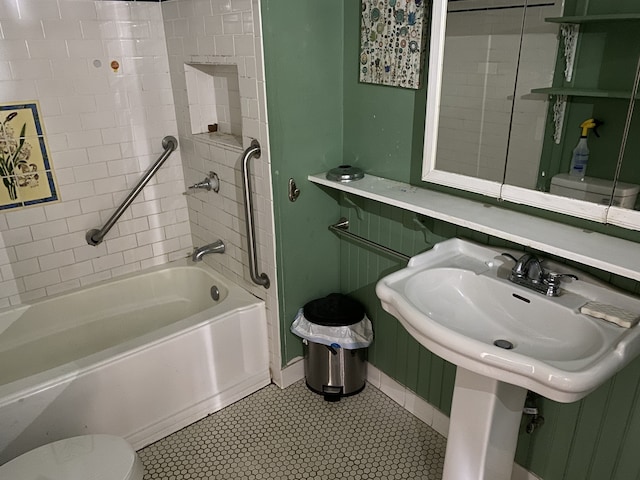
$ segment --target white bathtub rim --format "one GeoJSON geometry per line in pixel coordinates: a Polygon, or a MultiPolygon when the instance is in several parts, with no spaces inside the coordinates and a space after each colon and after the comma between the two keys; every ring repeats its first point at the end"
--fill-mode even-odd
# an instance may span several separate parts
{"type": "MultiPolygon", "coordinates": [[[[87,374],[111,362],[115,362],[170,339],[184,335],[208,323],[222,321],[235,314],[253,309],[259,309],[264,302],[251,294],[226,278],[220,279],[220,275],[208,266],[193,265],[193,262],[190,266],[203,269],[213,274],[218,281],[223,282],[228,290],[228,296],[220,303],[214,305],[203,311],[159,328],[111,347],[96,352],[77,360],[51,368],[0,386],[0,407],[4,406],[28,395],[44,391],[59,384],[87,374]]],[[[180,260],[148,269],[143,273],[161,270],[178,266],[185,266],[185,260],[180,260]]],[[[99,284],[103,285],[126,278],[122,276],[99,284]]],[[[138,275],[132,274],[125,277],[133,277],[138,275]]]]}
{"type": "MultiPolygon", "coordinates": [[[[236,287],[248,295],[253,295],[203,262],[196,263],[187,258],[183,258],[169,262],[104,280],[88,285],[79,287],[52,295],[27,301],[23,303],[1,308],[0,309],[0,336],[4,330],[12,325],[13,321],[4,321],[3,317],[9,313],[15,313],[18,318],[20,316],[33,306],[40,304],[45,304],[68,296],[72,296],[82,292],[92,292],[105,286],[111,284],[129,280],[133,278],[143,278],[154,273],[169,269],[198,269],[203,271],[213,277],[213,280],[219,289],[226,290],[227,294],[236,287]]],[[[221,301],[225,301],[224,297],[221,301]]]]}
{"type": "Polygon", "coordinates": [[[204,270],[216,279],[226,288],[230,291],[233,287],[237,287],[241,290],[249,295],[253,296],[238,284],[227,278],[205,263],[201,262],[196,263],[187,258],[182,258],[140,270],[128,273],[75,288],[51,295],[25,301],[22,303],[0,308],[0,314],[15,310],[23,311],[33,305],[46,302],[85,291],[89,292],[109,284],[137,277],[143,277],[156,272],[172,268],[192,268],[204,270]]]}
{"type": "MultiPolygon", "coordinates": [[[[18,319],[22,315],[30,308],[30,304],[22,304],[3,308],[0,309],[0,315],[4,315],[10,312],[15,314],[18,319]]],[[[13,321],[10,319],[4,323],[0,322],[0,335],[8,328],[12,325],[13,321]]]]}
{"type": "Polygon", "coordinates": [[[196,318],[204,316],[208,311],[205,311],[178,321],[138,337],[129,340],[115,346],[97,352],[73,362],[67,363],[0,386],[0,408],[21,398],[44,391],[60,384],[89,374],[107,364],[121,360],[147,349],[175,338],[186,335],[208,323],[222,321],[235,314],[253,309],[259,310],[259,303],[243,308],[237,308],[225,314],[205,318],[187,326],[190,322],[194,322],[196,318]],[[168,334],[167,330],[176,330],[168,334]]]}

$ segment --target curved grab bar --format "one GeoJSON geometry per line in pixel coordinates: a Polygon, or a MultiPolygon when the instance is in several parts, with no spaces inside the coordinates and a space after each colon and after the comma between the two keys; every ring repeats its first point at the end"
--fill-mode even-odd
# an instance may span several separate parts
{"type": "Polygon", "coordinates": [[[253,219],[253,203],[251,193],[251,187],[248,163],[252,157],[259,158],[261,154],[261,148],[259,142],[254,139],[251,143],[250,147],[244,151],[242,161],[242,175],[244,195],[244,202],[246,222],[246,226],[249,255],[249,268],[252,281],[257,284],[263,286],[268,289],[270,285],[270,280],[266,273],[258,273],[255,234],[253,219]]]}
{"type": "Polygon", "coordinates": [[[144,175],[122,203],[107,221],[101,229],[92,229],[86,232],[85,239],[89,245],[96,246],[100,244],[106,235],[148,182],[171,154],[178,147],[178,142],[176,138],[172,136],[167,136],[162,139],[162,144],[164,151],[152,166],[148,169],[144,175]]]}

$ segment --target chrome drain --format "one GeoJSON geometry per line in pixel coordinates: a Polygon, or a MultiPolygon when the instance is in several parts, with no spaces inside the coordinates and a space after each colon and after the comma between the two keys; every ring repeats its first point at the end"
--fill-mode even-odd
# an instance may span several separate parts
{"type": "Polygon", "coordinates": [[[211,287],[210,292],[211,297],[214,301],[218,301],[220,297],[220,293],[218,287],[215,285],[211,287]]]}
{"type": "Polygon", "coordinates": [[[493,342],[495,346],[508,350],[513,349],[514,346],[513,343],[507,340],[503,339],[498,339],[493,342]]]}

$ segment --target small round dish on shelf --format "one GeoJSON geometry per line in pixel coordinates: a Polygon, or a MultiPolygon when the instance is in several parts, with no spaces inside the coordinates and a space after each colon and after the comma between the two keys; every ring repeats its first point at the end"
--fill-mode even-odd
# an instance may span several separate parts
{"type": "Polygon", "coordinates": [[[327,172],[326,177],[329,180],[341,182],[348,182],[358,180],[364,178],[364,173],[362,169],[349,165],[341,165],[332,169],[327,172]]]}

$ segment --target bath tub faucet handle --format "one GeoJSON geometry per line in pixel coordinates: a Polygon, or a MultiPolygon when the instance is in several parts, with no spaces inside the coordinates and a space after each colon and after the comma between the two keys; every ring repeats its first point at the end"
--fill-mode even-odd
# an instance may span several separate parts
{"type": "Polygon", "coordinates": [[[220,189],[220,183],[218,175],[215,172],[211,171],[203,180],[192,185],[188,187],[188,191],[183,193],[186,195],[189,191],[194,190],[202,189],[208,191],[212,191],[212,190],[216,193],[218,193],[220,189]]]}

